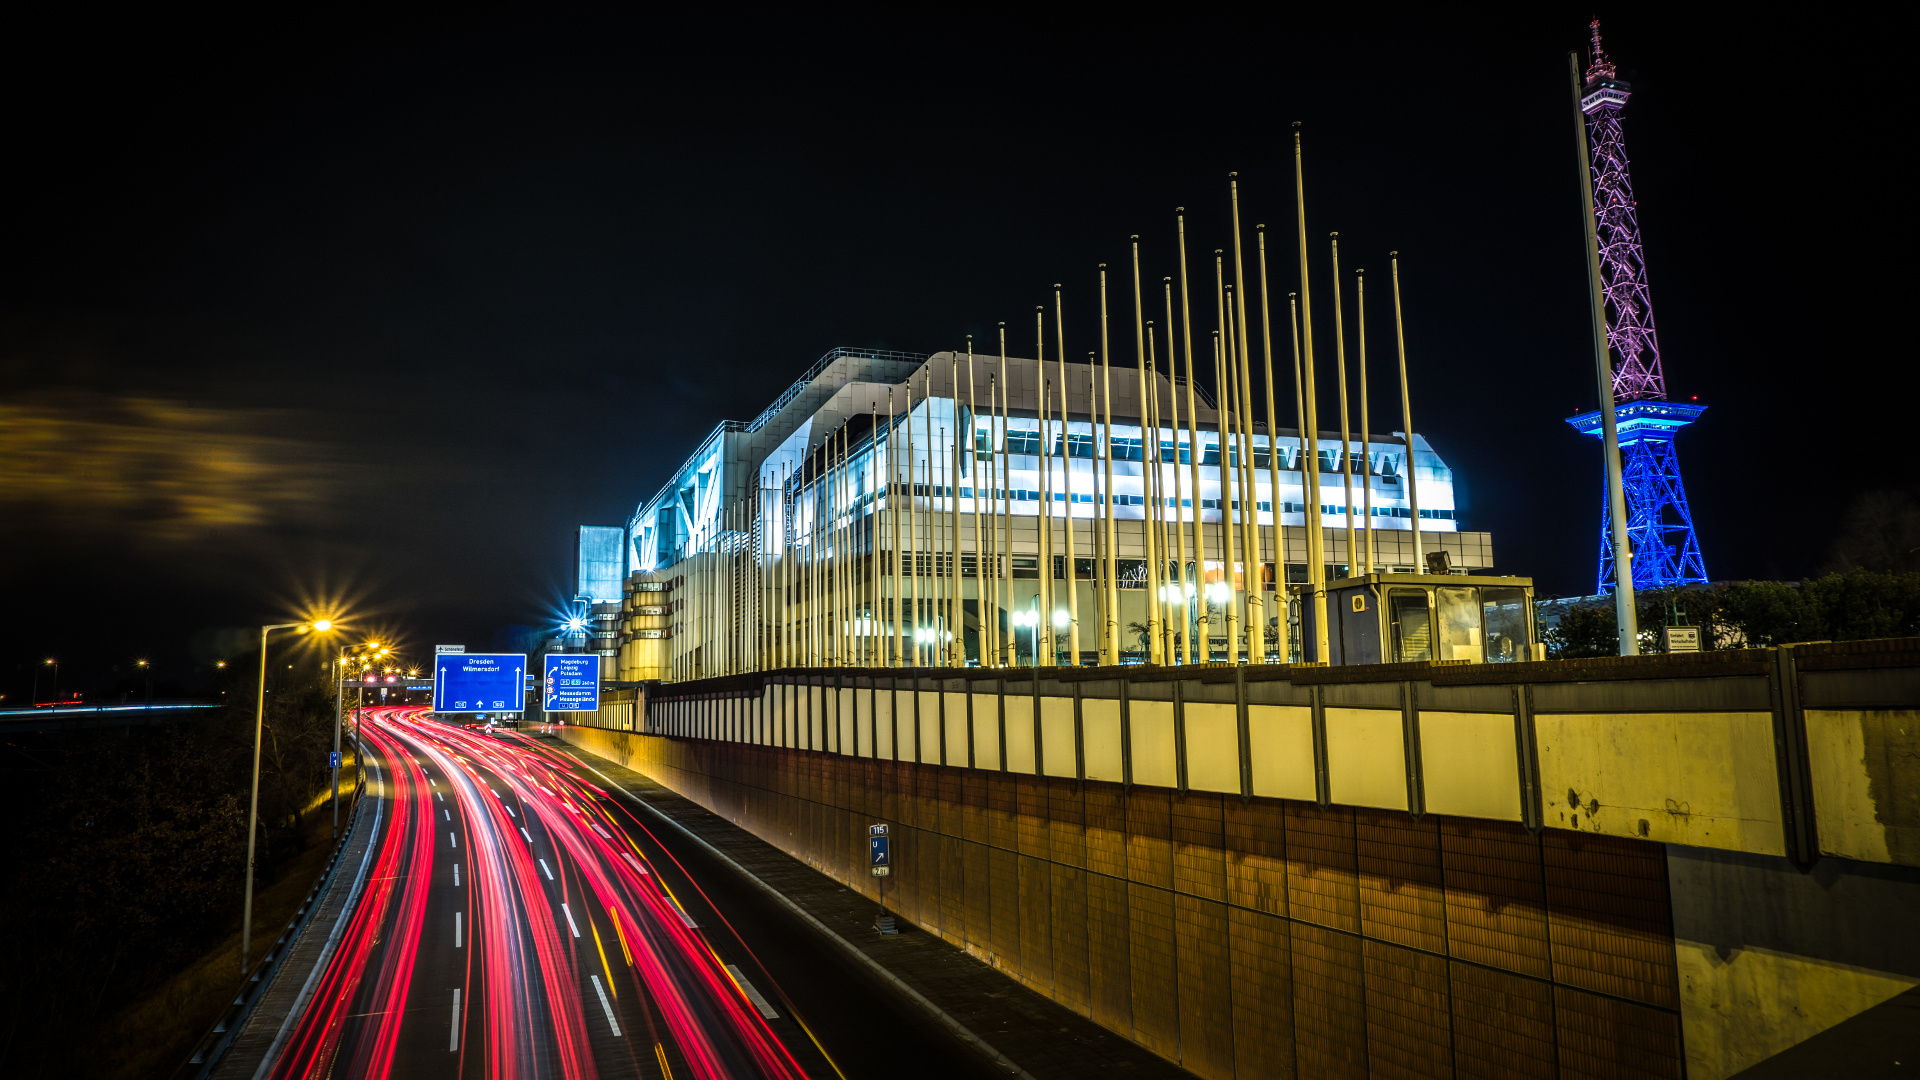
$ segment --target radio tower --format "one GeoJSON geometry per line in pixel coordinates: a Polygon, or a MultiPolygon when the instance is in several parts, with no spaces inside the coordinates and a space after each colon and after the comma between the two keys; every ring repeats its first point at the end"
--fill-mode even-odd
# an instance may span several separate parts
{"type": "MultiPolygon", "coordinates": [[[[1631,91],[1602,49],[1599,21],[1591,22],[1592,46],[1581,104],[1588,132],[1602,286],[1604,291],[1628,531],[1633,553],[1632,580],[1636,588],[1655,588],[1707,582],[1707,575],[1688,506],[1674,442],[1675,432],[1697,419],[1706,406],[1668,401],[1649,297],[1649,290],[1620,117],[1631,91]]],[[[1603,488],[1598,591],[1607,591],[1614,576],[1608,505],[1603,488]]],[[[1600,413],[1595,411],[1568,419],[1581,432],[1598,437],[1602,434],[1600,413]]]]}

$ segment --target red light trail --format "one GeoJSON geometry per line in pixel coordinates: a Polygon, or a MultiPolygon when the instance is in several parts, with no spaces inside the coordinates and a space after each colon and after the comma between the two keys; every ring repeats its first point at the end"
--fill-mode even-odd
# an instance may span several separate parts
{"type": "Polygon", "coordinates": [[[424,708],[371,709],[360,730],[370,758],[370,791],[384,793],[386,818],[371,859],[362,896],[269,1074],[276,1078],[448,1075],[503,1080],[604,1076],[801,1079],[806,1073],[677,899],[603,804],[604,791],[578,777],[573,760],[517,735],[499,736],[427,719],[424,708]]]}

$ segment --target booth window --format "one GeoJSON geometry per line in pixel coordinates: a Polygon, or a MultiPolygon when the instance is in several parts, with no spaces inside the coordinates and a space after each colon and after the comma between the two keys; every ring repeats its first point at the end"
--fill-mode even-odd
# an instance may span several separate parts
{"type": "Polygon", "coordinates": [[[1511,662],[1531,659],[1531,643],[1528,628],[1526,590],[1519,587],[1484,587],[1482,592],[1486,647],[1485,660],[1489,662],[1511,662]]]}
{"type": "Polygon", "coordinates": [[[1399,662],[1417,662],[1432,660],[1429,608],[1426,590],[1414,588],[1395,588],[1389,592],[1389,609],[1395,660],[1399,662]]]}

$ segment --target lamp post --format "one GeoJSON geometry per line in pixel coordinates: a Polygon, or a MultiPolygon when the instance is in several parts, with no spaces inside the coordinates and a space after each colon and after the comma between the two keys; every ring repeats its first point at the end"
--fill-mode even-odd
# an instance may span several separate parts
{"type": "Polygon", "coordinates": [[[152,702],[152,670],[150,662],[145,659],[137,660],[137,665],[143,673],[145,685],[145,696],[144,703],[146,708],[151,708],[152,702]]]}
{"type": "Polygon", "coordinates": [[[330,767],[333,802],[333,821],[331,837],[337,840],[339,825],[339,766],[341,747],[343,692],[348,649],[342,648],[335,666],[336,706],[333,736],[333,756],[330,760],[330,767]]]}
{"type": "MultiPolygon", "coordinates": [[[[58,685],[59,663],[57,658],[47,658],[40,667],[51,666],[54,670],[54,698],[57,703],[58,696],[58,685]]],[[[40,668],[36,667],[35,676],[31,705],[39,705],[37,686],[39,678],[40,668]]]]}
{"type": "Polygon", "coordinates": [[[332,622],[322,619],[314,622],[264,625],[261,630],[260,662],[254,736],[247,855],[245,867],[242,938],[240,945],[240,972],[244,979],[248,968],[257,830],[261,740],[264,718],[264,699],[267,664],[267,647],[269,634],[274,630],[299,628],[302,632],[312,631],[323,632],[331,629],[332,622]]]}

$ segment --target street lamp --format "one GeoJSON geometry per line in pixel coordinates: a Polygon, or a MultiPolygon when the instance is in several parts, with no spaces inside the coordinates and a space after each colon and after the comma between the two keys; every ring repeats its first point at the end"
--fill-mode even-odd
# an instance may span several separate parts
{"type": "Polygon", "coordinates": [[[267,664],[267,648],[269,635],[273,630],[296,629],[300,632],[326,632],[334,626],[331,620],[322,619],[307,623],[272,624],[262,626],[260,640],[260,662],[255,724],[247,853],[245,872],[242,937],[240,947],[240,972],[244,979],[248,968],[257,832],[261,742],[264,719],[264,699],[267,664]]]}
{"type": "Polygon", "coordinates": [[[35,678],[32,695],[33,699],[30,704],[35,705],[39,704],[37,687],[41,668],[51,666],[54,671],[54,696],[57,703],[58,693],[59,662],[55,657],[44,660],[42,666],[35,668],[35,678]]]}
{"type": "Polygon", "coordinates": [[[145,689],[145,706],[151,709],[152,701],[152,668],[150,662],[146,659],[140,659],[136,663],[144,675],[145,689]]]}

